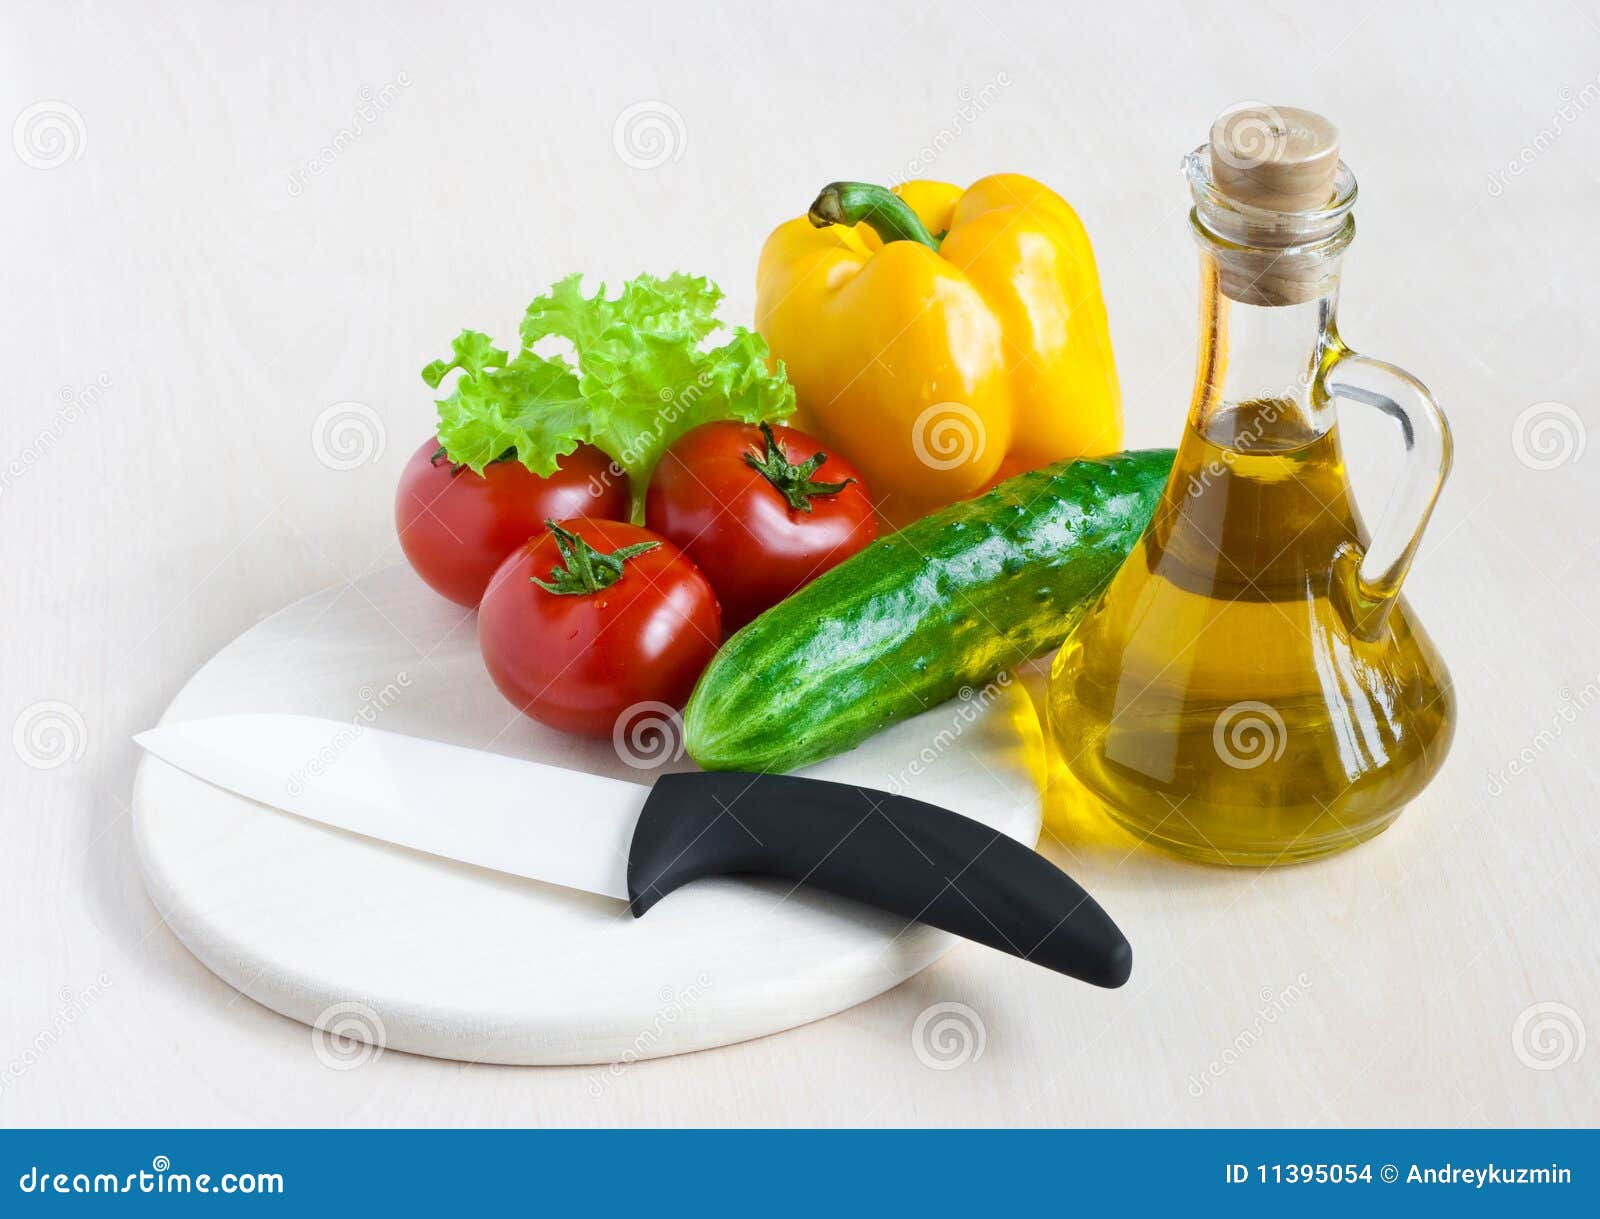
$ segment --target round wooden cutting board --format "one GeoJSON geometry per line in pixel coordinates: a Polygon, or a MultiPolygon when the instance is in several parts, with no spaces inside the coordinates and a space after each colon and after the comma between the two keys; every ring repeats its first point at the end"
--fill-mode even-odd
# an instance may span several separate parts
{"type": "MultiPolygon", "coordinates": [[[[932,963],[956,942],[951,936],[832,896],[774,881],[719,879],[689,885],[636,921],[619,902],[442,860],[307,822],[217,789],[147,755],[139,767],[133,801],[134,834],[149,894],[170,927],[206,966],[249,997],[287,1016],[329,1030],[328,1053],[352,1052],[350,1038],[435,1057],[510,1064],[607,1063],[691,1051],[769,1034],[832,1014],[880,993],[932,963]]],[[[168,721],[255,710],[312,714],[647,783],[668,769],[693,769],[644,724],[631,742],[588,741],[556,733],[516,714],[491,686],[476,647],[475,618],[434,595],[399,566],[302,600],[265,620],[222,650],[185,685],[164,716],[168,721]]],[[[1040,831],[1040,731],[1030,700],[1017,682],[965,695],[803,773],[915,795],[985,822],[1031,845],[1040,831]]]]}

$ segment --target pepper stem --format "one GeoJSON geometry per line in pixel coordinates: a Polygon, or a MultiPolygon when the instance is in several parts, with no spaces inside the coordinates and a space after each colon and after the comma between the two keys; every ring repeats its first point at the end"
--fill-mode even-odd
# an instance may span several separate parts
{"type": "Polygon", "coordinates": [[[822,228],[834,224],[853,225],[865,221],[885,243],[896,241],[915,241],[934,251],[939,250],[939,239],[932,234],[909,205],[887,188],[874,184],[844,181],[825,186],[810,208],[808,218],[815,227],[822,228]]]}
{"type": "Polygon", "coordinates": [[[586,595],[604,590],[621,578],[625,560],[657,548],[661,542],[648,541],[625,546],[613,552],[601,553],[579,536],[562,528],[553,520],[546,520],[546,526],[554,537],[564,565],[552,567],[549,582],[531,576],[529,580],[551,594],[560,595],[586,595]]]}
{"type": "Polygon", "coordinates": [[[811,477],[827,459],[827,453],[819,451],[798,465],[791,463],[779,445],[770,426],[763,421],[759,426],[765,441],[765,451],[760,454],[745,452],[744,461],[763,476],[787,501],[790,508],[808,513],[812,511],[811,497],[818,495],[837,494],[855,480],[851,478],[835,483],[814,482],[811,477]]]}

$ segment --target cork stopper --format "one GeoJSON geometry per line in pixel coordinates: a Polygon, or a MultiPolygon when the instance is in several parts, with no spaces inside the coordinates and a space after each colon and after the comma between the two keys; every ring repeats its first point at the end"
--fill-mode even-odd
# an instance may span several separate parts
{"type": "Polygon", "coordinates": [[[1227,110],[1212,125],[1209,142],[1185,160],[1196,202],[1195,219],[1201,236],[1216,240],[1214,251],[1222,293],[1233,300],[1256,305],[1293,305],[1317,298],[1333,288],[1337,274],[1337,258],[1354,230],[1347,220],[1355,195],[1354,179],[1338,159],[1338,130],[1322,116],[1302,109],[1247,103],[1227,110]]]}
{"type": "Polygon", "coordinates": [[[1279,212],[1304,212],[1326,207],[1331,200],[1339,161],[1338,130],[1324,117],[1303,109],[1250,103],[1231,109],[1217,118],[1210,131],[1210,150],[1213,182],[1219,191],[1239,204],[1279,212]]]}

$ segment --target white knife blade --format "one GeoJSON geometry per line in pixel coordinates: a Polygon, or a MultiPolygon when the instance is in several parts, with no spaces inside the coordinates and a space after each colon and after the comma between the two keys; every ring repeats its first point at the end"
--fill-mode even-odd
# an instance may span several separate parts
{"type": "Polygon", "coordinates": [[[213,785],[298,816],[356,834],[505,873],[628,900],[626,877],[629,846],[650,788],[642,785],[333,720],[290,714],[240,714],[164,724],[133,737],[136,743],[159,759],[213,785]]]}

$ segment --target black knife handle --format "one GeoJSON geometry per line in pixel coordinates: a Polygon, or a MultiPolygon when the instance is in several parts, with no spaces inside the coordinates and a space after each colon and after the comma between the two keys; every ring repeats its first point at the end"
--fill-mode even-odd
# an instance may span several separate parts
{"type": "Polygon", "coordinates": [[[779,877],[820,888],[998,949],[1099,986],[1120,987],[1131,974],[1132,950],[1117,926],[1077,883],[1033,850],[983,824],[934,805],[872,789],[787,775],[713,772],[666,775],[658,779],[644,807],[630,847],[627,877],[632,912],[638,918],[679,886],[707,876],[750,873],[779,877]]]}

